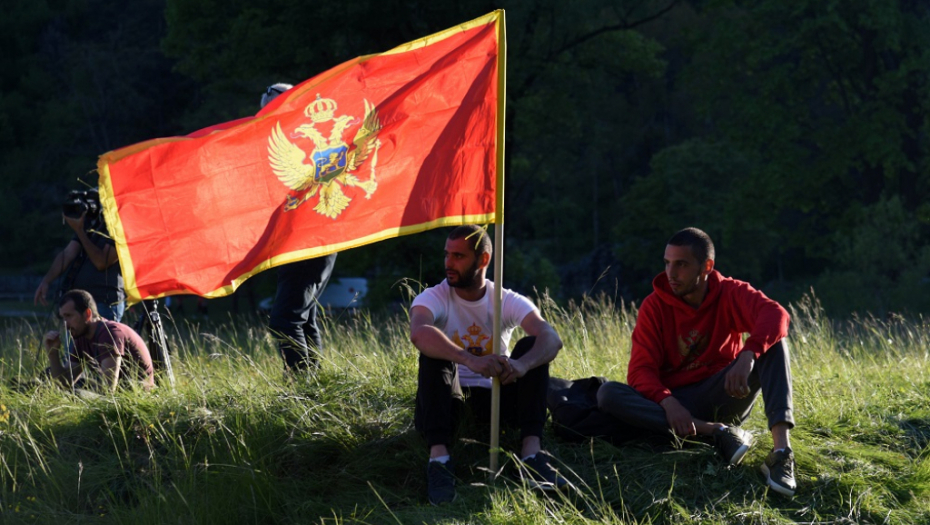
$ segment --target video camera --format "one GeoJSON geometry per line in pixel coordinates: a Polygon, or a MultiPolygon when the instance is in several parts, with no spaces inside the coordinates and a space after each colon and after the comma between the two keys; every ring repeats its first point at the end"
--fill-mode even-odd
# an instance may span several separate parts
{"type": "Polygon", "coordinates": [[[68,195],[63,204],[62,209],[64,216],[71,218],[79,218],[85,213],[87,222],[94,222],[99,218],[102,207],[100,202],[99,191],[95,188],[88,190],[72,190],[68,195]]]}

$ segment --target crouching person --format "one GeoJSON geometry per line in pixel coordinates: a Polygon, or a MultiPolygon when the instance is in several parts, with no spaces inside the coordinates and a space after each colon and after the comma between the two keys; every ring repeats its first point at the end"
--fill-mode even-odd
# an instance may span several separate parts
{"type": "Polygon", "coordinates": [[[435,505],[450,502],[455,498],[455,476],[449,450],[455,426],[460,420],[458,409],[467,406],[478,422],[487,422],[490,416],[491,378],[497,377],[501,384],[500,410],[501,424],[519,427],[522,440],[520,473],[530,486],[543,490],[561,489],[568,483],[554,471],[548,456],[541,449],[541,438],[547,410],[548,366],[563,346],[558,334],[542,317],[529,299],[509,290],[503,289],[501,324],[501,357],[492,353],[494,283],[485,277],[492,250],[490,239],[482,228],[473,225],[454,228],[445,243],[445,281],[417,295],[411,306],[411,341],[420,352],[415,417],[415,428],[426,437],[430,457],[427,469],[429,501],[435,505]],[[512,354],[506,354],[512,332],[518,325],[529,335],[517,343],[512,354]]]}
{"type": "Polygon", "coordinates": [[[89,365],[98,371],[107,390],[112,391],[120,384],[126,384],[137,379],[146,390],[154,388],[154,369],[149,351],[141,337],[130,327],[121,323],[104,319],[98,313],[94,299],[86,290],[71,290],[62,296],[58,304],[58,312],[73,340],[74,348],[69,354],[67,362],[63,365],[60,352],[62,346],[61,335],[58,331],[51,331],[46,334],[43,341],[48,353],[51,376],[70,389],[81,378],[85,368],[89,365]]]}

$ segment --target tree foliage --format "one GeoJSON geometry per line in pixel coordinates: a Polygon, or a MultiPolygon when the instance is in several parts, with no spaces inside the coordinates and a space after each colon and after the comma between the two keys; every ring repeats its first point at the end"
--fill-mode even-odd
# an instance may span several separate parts
{"type": "MultiPolygon", "coordinates": [[[[675,230],[691,224],[707,230],[718,244],[718,267],[727,274],[750,280],[779,299],[790,299],[814,285],[827,306],[838,311],[928,309],[916,296],[928,296],[930,217],[930,150],[930,6],[915,0],[660,0],[506,1],[465,0],[453,3],[358,0],[350,3],[312,3],[290,0],[251,3],[240,0],[148,0],[126,4],[110,0],[46,1],[11,6],[0,24],[4,52],[0,80],[0,160],[6,170],[0,220],[15,227],[5,248],[7,266],[20,267],[51,256],[68,235],[57,223],[58,202],[104,151],[146,138],[176,134],[255,113],[263,87],[277,81],[299,82],[358,55],[380,52],[503,7],[507,12],[508,44],[506,234],[505,283],[526,292],[547,286],[557,298],[617,287],[629,299],[642,299],[660,266],[664,242],[675,230]]],[[[431,284],[441,279],[442,234],[431,232],[353,250],[340,256],[337,273],[369,275],[379,296],[387,299],[396,280],[412,276],[431,284]]]]}
{"type": "Polygon", "coordinates": [[[18,268],[29,264],[48,265],[70,236],[70,229],[61,225],[60,208],[68,190],[95,186],[97,178],[93,172],[99,153],[156,136],[178,134],[177,117],[183,110],[189,81],[171,73],[172,62],[159,51],[160,40],[166,29],[162,15],[163,1],[149,0],[127,3],[104,0],[71,1],[16,2],[4,7],[4,16],[0,18],[0,44],[5,52],[0,55],[0,161],[3,168],[3,185],[8,190],[0,193],[0,220],[11,232],[4,236],[4,266],[18,268]]]}
{"type": "MultiPolygon", "coordinates": [[[[891,304],[880,298],[888,285],[923,288],[929,268],[920,254],[928,239],[927,205],[922,201],[930,189],[928,122],[930,63],[930,9],[925,3],[873,1],[771,1],[712,1],[703,6],[699,22],[689,33],[687,63],[677,76],[699,112],[701,127],[691,131],[704,142],[726,147],[714,149],[674,146],[654,157],[651,170],[623,199],[628,206],[642,206],[642,199],[664,200],[671,208],[682,193],[695,196],[690,206],[673,216],[698,214],[686,219],[716,235],[721,253],[739,268],[727,267],[729,273],[770,281],[774,279],[808,285],[819,276],[846,274],[846,285],[864,296],[855,307],[883,310],[907,307],[909,302],[891,304]],[[691,173],[693,185],[672,188],[661,185],[670,172],[691,173]],[[698,160],[718,167],[699,173],[698,160]]],[[[652,239],[658,233],[628,217],[617,234],[638,239],[652,239]]],[[[845,307],[851,303],[838,300],[830,306],[845,307]]]]}

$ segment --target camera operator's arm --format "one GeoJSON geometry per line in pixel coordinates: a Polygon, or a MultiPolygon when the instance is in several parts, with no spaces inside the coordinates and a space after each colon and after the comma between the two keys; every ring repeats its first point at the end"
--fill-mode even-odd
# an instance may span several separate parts
{"type": "Polygon", "coordinates": [[[88,236],[84,228],[85,214],[78,218],[71,218],[63,215],[65,221],[75,232],[81,245],[89,259],[98,271],[102,271],[117,262],[118,258],[115,248],[108,243],[102,248],[94,244],[88,236]]]}
{"type": "Polygon", "coordinates": [[[64,250],[57,255],[47,273],[36,290],[34,297],[34,304],[38,304],[47,305],[46,297],[50,283],[60,276],[69,267],[80,252],[81,246],[77,241],[71,240],[64,250]]]}

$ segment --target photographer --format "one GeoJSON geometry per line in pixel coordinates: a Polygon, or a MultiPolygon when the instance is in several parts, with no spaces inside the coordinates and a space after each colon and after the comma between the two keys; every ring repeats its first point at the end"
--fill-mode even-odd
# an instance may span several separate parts
{"type": "Polygon", "coordinates": [[[59,290],[78,288],[89,291],[95,301],[100,317],[118,322],[122,318],[125,308],[123,283],[114,242],[109,236],[102,216],[99,195],[95,189],[84,192],[72,191],[63,206],[63,221],[76,232],[65,249],[56,256],[50,268],[35,292],[34,304],[47,305],[48,285],[60,276],[66,274],[59,290]]]}

